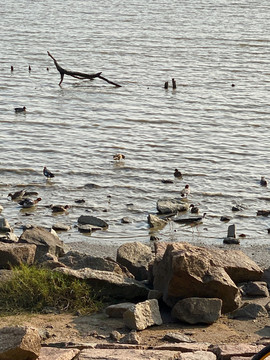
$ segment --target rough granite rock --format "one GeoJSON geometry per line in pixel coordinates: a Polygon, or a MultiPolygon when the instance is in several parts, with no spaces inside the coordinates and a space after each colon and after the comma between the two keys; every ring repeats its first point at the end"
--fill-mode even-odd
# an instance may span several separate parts
{"type": "Polygon", "coordinates": [[[57,271],[76,278],[86,280],[92,287],[95,291],[99,291],[99,295],[118,299],[125,299],[129,300],[138,299],[146,299],[148,294],[149,289],[145,285],[134,279],[125,277],[119,274],[107,271],[94,270],[89,268],[86,268],[78,270],[74,270],[67,268],[57,268],[52,271],[57,271]]]}
{"type": "Polygon", "coordinates": [[[186,322],[190,324],[204,323],[211,324],[218,320],[221,314],[222,300],[215,298],[204,298],[194,297],[192,298],[188,298],[178,301],[175,305],[172,310],[172,316],[177,318],[178,320],[186,322]]]}
{"type": "Polygon", "coordinates": [[[59,257],[64,255],[64,248],[63,241],[60,240],[58,236],[54,234],[42,227],[32,227],[32,228],[25,230],[21,235],[19,239],[19,243],[33,244],[37,246],[36,252],[35,261],[39,262],[40,258],[47,253],[58,256],[59,257]]]}
{"type": "Polygon", "coordinates": [[[159,309],[158,301],[155,299],[151,299],[137,304],[128,309],[123,315],[124,322],[130,329],[141,330],[145,329],[150,326],[155,325],[161,325],[162,321],[159,309]]]}
{"type": "Polygon", "coordinates": [[[9,269],[14,266],[17,266],[23,263],[28,265],[32,265],[34,263],[36,251],[36,247],[35,245],[23,244],[13,243],[15,244],[4,243],[0,243],[0,269],[9,269]]]}
{"type": "Polygon", "coordinates": [[[29,327],[16,326],[12,327],[5,327],[0,329],[0,360],[33,360],[37,359],[40,353],[41,346],[41,342],[39,333],[37,329],[29,327]]]}
{"type": "Polygon", "coordinates": [[[150,247],[139,242],[133,242],[131,243],[126,243],[120,246],[117,251],[117,257],[116,259],[118,263],[124,265],[135,277],[139,281],[148,279],[148,268],[154,257],[150,247]]]}
{"type": "Polygon", "coordinates": [[[261,279],[263,272],[253,261],[240,251],[235,251],[211,249],[196,246],[186,243],[156,243],[157,255],[153,265],[154,289],[159,290],[163,293],[163,299],[168,306],[173,306],[178,300],[189,297],[208,297],[219,298],[223,301],[222,312],[225,313],[232,311],[240,306],[240,292],[235,283],[261,279]]]}

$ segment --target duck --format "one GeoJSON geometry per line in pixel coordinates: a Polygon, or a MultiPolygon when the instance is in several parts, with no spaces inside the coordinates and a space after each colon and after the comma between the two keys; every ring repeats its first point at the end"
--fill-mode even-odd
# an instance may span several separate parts
{"type": "Polygon", "coordinates": [[[180,193],[182,197],[187,197],[190,193],[190,188],[188,184],[186,185],[185,186],[181,191],[180,193]]]}
{"type": "Polygon", "coordinates": [[[39,198],[38,198],[34,200],[29,198],[26,198],[22,200],[19,202],[19,206],[20,205],[24,208],[30,208],[34,206],[40,201],[43,199],[39,198]]]}
{"type": "Polygon", "coordinates": [[[48,170],[46,166],[44,166],[43,171],[44,176],[48,178],[53,178],[55,175],[49,170],[48,170]]]}
{"type": "Polygon", "coordinates": [[[264,176],[262,176],[260,181],[260,185],[263,186],[267,186],[268,182],[267,184],[267,181],[264,176]]]}
{"type": "Polygon", "coordinates": [[[199,208],[197,207],[193,204],[191,204],[190,207],[190,212],[194,214],[198,214],[199,212],[199,208]]]}
{"type": "Polygon", "coordinates": [[[25,194],[26,193],[25,189],[18,191],[12,194],[13,193],[9,193],[8,196],[9,197],[11,197],[11,200],[17,200],[22,198],[25,194]]]}
{"type": "Polygon", "coordinates": [[[179,178],[183,177],[182,176],[182,173],[177,169],[175,169],[174,173],[174,177],[179,178]]]}
{"type": "Polygon", "coordinates": [[[15,112],[15,113],[19,113],[24,112],[26,111],[26,107],[24,106],[22,107],[18,107],[14,108],[15,112]]]}
{"type": "Polygon", "coordinates": [[[52,205],[54,204],[50,205],[50,207],[52,210],[52,212],[66,212],[69,207],[70,209],[70,206],[68,205],[52,205]]]}
{"type": "Polygon", "coordinates": [[[124,155],[120,153],[117,154],[116,153],[113,157],[113,160],[118,161],[124,160],[125,159],[125,155],[124,155]]]}

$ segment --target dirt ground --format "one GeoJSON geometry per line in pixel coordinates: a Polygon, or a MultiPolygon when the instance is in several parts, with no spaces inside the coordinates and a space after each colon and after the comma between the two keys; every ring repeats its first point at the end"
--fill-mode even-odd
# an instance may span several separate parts
{"type": "MultiPolygon", "coordinates": [[[[7,326],[26,325],[38,328],[44,338],[43,343],[47,344],[64,342],[83,343],[95,343],[114,342],[110,338],[110,334],[114,329],[124,336],[130,331],[124,324],[122,319],[109,318],[105,313],[100,313],[88,316],[76,316],[69,314],[20,315],[1,317],[1,327],[7,326]]],[[[270,318],[259,318],[255,320],[244,321],[228,319],[226,316],[222,316],[217,322],[211,325],[199,325],[193,326],[178,322],[168,322],[158,326],[153,326],[139,332],[141,345],[152,346],[162,345],[166,342],[163,339],[164,335],[171,332],[188,336],[193,340],[197,342],[206,342],[211,344],[232,343],[253,343],[263,338],[270,338],[270,318]]]]}

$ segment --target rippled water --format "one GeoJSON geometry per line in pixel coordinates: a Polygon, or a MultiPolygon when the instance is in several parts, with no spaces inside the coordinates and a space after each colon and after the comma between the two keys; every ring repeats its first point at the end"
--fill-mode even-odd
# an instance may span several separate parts
{"type": "Polygon", "coordinates": [[[228,224],[220,221],[222,215],[232,216],[229,224],[236,223],[238,235],[244,233],[248,236],[240,242],[244,245],[269,243],[270,219],[256,216],[257,209],[270,209],[270,189],[259,186],[259,179],[263,175],[270,178],[268,166],[269,150],[269,54],[270,44],[268,15],[270,10],[269,2],[221,0],[153,1],[139,0],[135,2],[114,0],[97,2],[83,0],[51,1],[9,0],[0,7],[1,82],[0,87],[0,203],[4,208],[3,214],[15,228],[17,234],[21,233],[20,225],[31,223],[49,226],[60,221],[73,226],[69,232],[60,235],[65,242],[75,241],[120,243],[137,240],[148,243],[150,235],[147,219],[147,214],[156,212],[156,201],[162,197],[177,197],[185,184],[190,184],[191,190],[190,202],[199,205],[201,213],[208,213],[204,223],[194,227],[171,223],[155,234],[164,240],[185,240],[219,244],[226,235],[228,224]],[[50,51],[64,68],[89,73],[102,71],[103,76],[122,85],[117,88],[99,79],[84,81],[65,76],[62,87],[58,87],[60,77],[46,51],[50,51]],[[22,188],[38,192],[43,199],[29,217],[14,202],[6,200],[8,193],[22,188]],[[92,214],[109,222],[109,230],[96,232],[89,236],[80,234],[74,225],[81,214],[92,214]],[[52,203],[73,205],[68,214],[53,216],[47,205],[52,203]],[[174,179],[173,172],[176,167],[183,172],[183,179],[170,184],[162,184],[161,179],[174,179]],[[41,172],[44,165],[56,174],[54,180],[47,183],[41,172]],[[112,156],[119,152],[126,155],[124,163],[114,163],[112,156]],[[240,203],[245,207],[242,212],[232,213],[231,206],[240,203]],[[14,107],[26,105],[26,114],[14,114],[14,107]],[[133,219],[131,224],[122,224],[121,220],[125,215],[133,219]],[[171,78],[177,80],[177,90],[171,90],[171,78]],[[76,204],[75,199],[86,199],[85,204],[76,204]],[[169,90],[164,89],[164,81],[169,81],[169,90]]]}

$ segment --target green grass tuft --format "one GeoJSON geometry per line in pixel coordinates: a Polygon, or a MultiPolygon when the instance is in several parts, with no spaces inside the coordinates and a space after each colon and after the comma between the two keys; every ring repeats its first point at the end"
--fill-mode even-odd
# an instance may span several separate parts
{"type": "Polygon", "coordinates": [[[41,312],[44,308],[49,307],[55,308],[61,311],[72,312],[79,311],[83,314],[90,314],[98,311],[102,308],[102,304],[94,293],[89,284],[85,281],[69,277],[66,275],[44,268],[40,268],[33,266],[22,265],[12,269],[12,278],[4,282],[0,282],[0,311],[11,314],[25,312],[41,312]]]}

